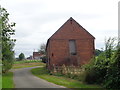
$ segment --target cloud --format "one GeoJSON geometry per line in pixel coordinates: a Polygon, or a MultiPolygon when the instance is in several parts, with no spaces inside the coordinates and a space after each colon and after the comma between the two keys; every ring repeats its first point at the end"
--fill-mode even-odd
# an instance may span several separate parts
{"type": "Polygon", "coordinates": [[[9,18],[11,19],[9,20],[16,23],[16,28],[15,26],[16,31],[16,35],[13,37],[17,39],[17,40],[15,48],[16,56],[18,56],[22,51],[27,56],[31,55],[33,51],[39,49],[40,44],[44,42],[45,43],[50,36],[64,24],[69,17],[72,17],[87,30],[96,38],[95,42],[96,44],[96,48],[102,48],[104,45],[104,38],[107,37],[111,36],[112,37],[117,36],[117,30],[118,24],[117,26],[118,19],[117,14],[118,10],[118,0],[114,1],[116,0],[2,0],[1,3],[2,7],[5,7],[10,14],[9,18]]]}

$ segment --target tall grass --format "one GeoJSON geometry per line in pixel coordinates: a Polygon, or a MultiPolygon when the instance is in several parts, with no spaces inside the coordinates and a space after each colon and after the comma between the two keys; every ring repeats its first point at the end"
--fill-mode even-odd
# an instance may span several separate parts
{"type": "Polygon", "coordinates": [[[50,71],[51,74],[59,76],[61,75],[66,77],[78,80],[83,82],[85,78],[86,73],[85,72],[84,68],[83,68],[80,66],[68,66],[62,65],[64,66],[55,66],[53,67],[54,69],[50,71]]]}

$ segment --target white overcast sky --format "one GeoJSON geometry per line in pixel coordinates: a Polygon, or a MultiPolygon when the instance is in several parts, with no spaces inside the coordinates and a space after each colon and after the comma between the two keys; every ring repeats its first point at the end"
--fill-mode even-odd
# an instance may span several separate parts
{"type": "Polygon", "coordinates": [[[117,37],[118,35],[118,1],[120,0],[1,0],[0,3],[2,7],[6,8],[8,12],[10,15],[9,16],[10,22],[15,22],[16,24],[16,28],[15,26],[16,31],[16,35],[13,37],[17,39],[15,47],[15,56],[18,56],[21,52],[25,54],[26,57],[30,55],[32,55],[32,53],[35,49],[36,52],[38,50],[41,43],[46,43],[48,38],[57,30],[58,30],[60,26],[64,24],[70,17],[72,17],[89,32],[96,38],[95,41],[95,48],[96,48],[100,49],[104,47],[104,41],[106,36],[106,38],[111,37],[117,37]]]}

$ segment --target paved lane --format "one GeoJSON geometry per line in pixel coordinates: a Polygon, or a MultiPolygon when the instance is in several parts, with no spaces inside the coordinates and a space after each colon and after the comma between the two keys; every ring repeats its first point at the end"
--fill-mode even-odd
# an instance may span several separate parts
{"type": "Polygon", "coordinates": [[[30,70],[33,68],[37,68],[35,67],[31,67],[29,68],[25,68],[17,69],[13,70],[14,74],[14,76],[13,80],[14,78],[15,88],[65,88],[65,87],[57,85],[54,84],[46,81],[35,76],[31,74],[30,70]]]}

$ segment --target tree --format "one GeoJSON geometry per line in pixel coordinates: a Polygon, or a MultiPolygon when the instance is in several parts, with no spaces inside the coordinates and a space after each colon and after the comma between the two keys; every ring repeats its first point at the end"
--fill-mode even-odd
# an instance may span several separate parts
{"type": "Polygon", "coordinates": [[[40,49],[37,51],[43,54],[46,54],[45,49],[46,49],[46,45],[47,44],[43,43],[40,45],[40,49]]]}
{"type": "Polygon", "coordinates": [[[2,61],[3,67],[2,68],[2,72],[5,73],[10,69],[11,69],[14,59],[14,51],[13,50],[14,44],[16,40],[11,38],[11,36],[15,34],[15,30],[13,28],[15,25],[15,23],[9,23],[9,17],[8,19],[9,14],[6,10],[5,8],[1,8],[0,6],[0,37],[1,41],[0,42],[0,46],[2,46],[2,61]]]}
{"type": "Polygon", "coordinates": [[[95,56],[99,56],[103,51],[98,49],[95,49],[95,56]]]}
{"type": "Polygon", "coordinates": [[[21,60],[25,59],[25,57],[23,53],[22,52],[19,56],[19,60],[21,60]]]}
{"type": "Polygon", "coordinates": [[[43,63],[46,63],[47,61],[46,50],[45,51],[46,47],[46,45],[47,44],[43,43],[40,45],[40,49],[37,51],[39,52],[44,55],[41,57],[43,63]]]}
{"type": "Polygon", "coordinates": [[[115,42],[116,38],[110,38],[107,40],[105,40],[105,54],[106,58],[112,59],[111,58],[114,53],[113,53],[115,50],[116,46],[115,42]]]}

